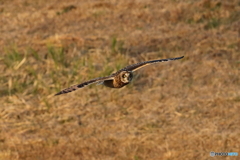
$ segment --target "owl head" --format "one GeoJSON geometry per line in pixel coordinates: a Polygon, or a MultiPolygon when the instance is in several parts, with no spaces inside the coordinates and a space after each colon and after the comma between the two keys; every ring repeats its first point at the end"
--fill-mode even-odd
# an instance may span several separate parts
{"type": "Polygon", "coordinates": [[[133,75],[131,71],[122,71],[120,74],[121,81],[124,83],[128,83],[131,82],[131,81],[133,77],[133,75]]]}

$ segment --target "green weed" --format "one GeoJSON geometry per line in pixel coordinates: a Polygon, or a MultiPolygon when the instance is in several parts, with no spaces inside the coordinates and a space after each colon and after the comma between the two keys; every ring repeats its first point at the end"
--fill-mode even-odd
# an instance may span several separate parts
{"type": "Polygon", "coordinates": [[[75,7],[77,6],[71,5],[65,7],[61,10],[63,11],[59,11],[55,14],[60,15],[61,15],[70,11],[77,8],[75,7]]]}
{"type": "Polygon", "coordinates": [[[122,41],[118,41],[116,37],[113,37],[111,43],[111,51],[114,53],[121,52],[123,49],[124,42],[122,41]]]}
{"type": "Polygon", "coordinates": [[[29,56],[33,56],[36,60],[41,60],[41,59],[37,51],[31,48],[29,49],[28,50],[29,56]]]}
{"type": "Polygon", "coordinates": [[[213,19],[210,19],[204,27],[204,29],[209,30],[209,29],[213,29],[219,27],[221,25],[221,21],[220,20],[216,18],[211,18],[213,19]]]}
{"type": "Polygon", "coordinates": [[[10,48],[12,49],[7,50],[3,60],[5,65],[8,67],[13,67],[17,61],[18,62],[21,61],[23,59],[23,55],[15,48],[10,48]]]}
{"type": "Polygon", "coordinates": [[[51,56],[52,59],[56,65],[61,65],[65,67],[69,67],[70,64],[66,55],[65,50],[65,49],[61,47],[62,48],[58,48],[50,46],[48,48],[48,52],[51,56]]]}

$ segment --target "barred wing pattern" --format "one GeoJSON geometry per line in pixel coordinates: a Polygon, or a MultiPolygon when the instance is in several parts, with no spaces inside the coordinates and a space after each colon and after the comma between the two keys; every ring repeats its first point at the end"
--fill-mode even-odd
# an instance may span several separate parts
{"type": "Polygon", "coordinates": [[[172,58],[165,59],[155,60],[142,62],[131,65],[128,66],[118,71],[118,72],[125,71],[133,71],[133,72],[139,69],[148,65],[150,65],[156,63],[169,61],[181,59],[185,56],[180,56],[182,57],[172,58]]]}
{"type": "Polygon", "coordinates": [[[57,95],[68,93],[76,90],[80,88],[82,88],[90,84],[101,82],[106,80],[110,80],[114,78],[113,76],[110,76],[106,77],[102,77],[94,79],[84,82],[80,84],[74,85],[68,88],[64,89],[56,94],[55,93],[55,97],[57,95]]]}

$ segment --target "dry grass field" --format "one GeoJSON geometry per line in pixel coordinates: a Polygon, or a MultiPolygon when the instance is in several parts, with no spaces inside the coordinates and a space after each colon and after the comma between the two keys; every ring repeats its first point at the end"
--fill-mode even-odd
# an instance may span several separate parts
{"type": "Polygon", "coordinates": [[[176,160],[190,160],[217,159],[238,160],[240,155],[236,157],[210,157],[210,151],[221,152],[240,152],[240,0],[132,0],[112,1],[98,0],[0,0],[0,83],[0,160],[176,160]],[[52,95],[69,86],[89,79],[108,75],[127,65],[147,60],[178,57],[185,55],[184,59],[149,66],[136,72],[132,83],[121,89],[112,89],[99,85],[92,85],[68,94],[57,96],[52,95]]]}

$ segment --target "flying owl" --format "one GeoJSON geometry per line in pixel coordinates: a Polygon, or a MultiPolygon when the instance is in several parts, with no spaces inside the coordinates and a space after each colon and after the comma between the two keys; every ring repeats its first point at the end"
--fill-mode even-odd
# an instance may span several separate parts
{"type": "Polygon", "coordinates": [[[106,77],[102,77],[90,80],[76,85],[74,85],[68,88],[64,89],[56,94],[55,93],[55,97],[57,95],[63,94],[74,91],[80,88],[82,88],[90,84],[97,83],[102,84],[107,87],[114,88],[121,88],[128,84],[132,81],[133,77],[133,72],[139,69],[148,65],[160,62],[163,62],[181,59],[185,56],[180,56],[182,57],[164,59],[147,61],[138,63],[131,65],[128,66],[120,70],[115,73],[111,74],[111,75],[106,77]]]}

